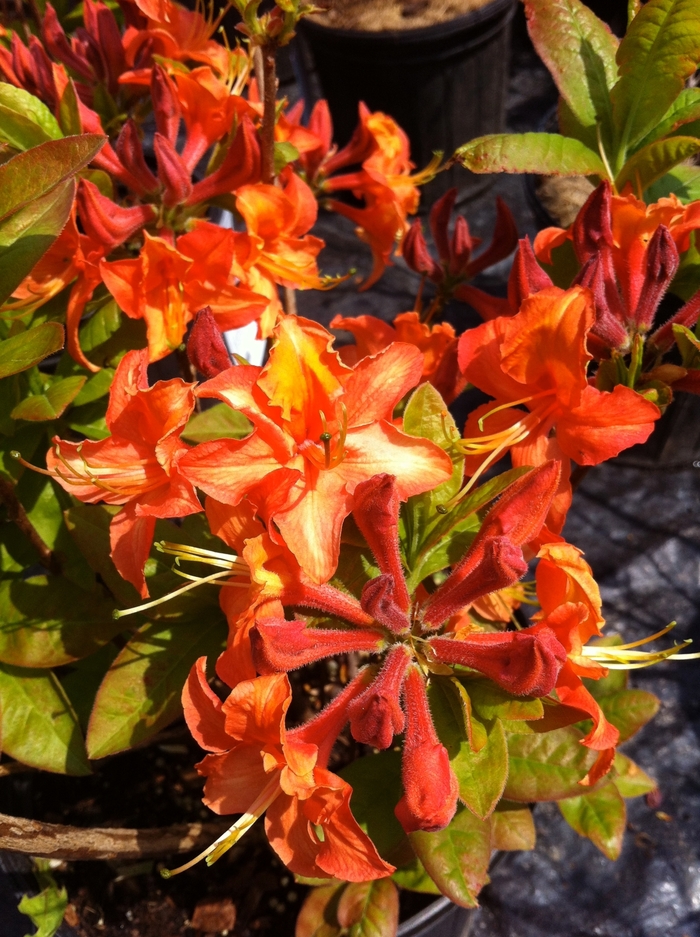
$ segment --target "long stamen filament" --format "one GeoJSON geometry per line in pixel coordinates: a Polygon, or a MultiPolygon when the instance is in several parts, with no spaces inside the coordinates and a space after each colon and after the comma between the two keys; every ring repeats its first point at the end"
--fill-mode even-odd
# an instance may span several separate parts
{"type": "Polygon", "coordinates": [[[547,390],[536,394],[502,404],[490,410],[480,418],[478,422],[479,430],[483,432],[483,425],[484,421],[494,414],[503,410],[515,407],[522,404],[526,404],[533,400],[538,399],[552,394],[552,390],[547,390]]]}
{"type": "Polygon", "coordinates": [[[647,644],[662,637],[676,626],[675,621],[656,633],[640,640],[621,645],[599,646],[601,645],[584,646],[581,650],[581,656],[591,659],[609,669],[638,669],[649,666],[664,660],[681,660],[700,659],[700,652],[688,654],[676,653],[692,644],[692,640],[688,639],[660,651],[640,651],[635,649],[642,645],[647,644]]]}
{"type": "Polygon", "coordinates": [[[254,802],[247,813],[243,814],[229,829],[193,859],[181,866],[173,870],[163,869],[160,874],[164,878],[168,879],[192,867],[203,859],[206,859],[206,864],[210,866],[235,844],[253,825],[282,791],[279,782],[279,773],[276,773],[274,778],[269,782],[254,802]]]}
{"type": "Polygon", "coordinates": [[[237,554],[227,554],[187,545],[163,541],[155,542],[156,549],[163,554],[175,556],[178,566],[180,561],[187,562],[196,562],[225,569],[239,569],[247,572],[248,568],[247,564],[239,558],[237,554]]]}
{"type": "Polygon", "coordinates": [[[226,570],[208,576],[199,578],[192,582],[161,597],[138,606],[125,609],[115,609],[112,614],[114,619],[118,619],[147,610],[178,596],[200,585],[212,582],[225,577],[230,576],[230,571],[226,570]]]}

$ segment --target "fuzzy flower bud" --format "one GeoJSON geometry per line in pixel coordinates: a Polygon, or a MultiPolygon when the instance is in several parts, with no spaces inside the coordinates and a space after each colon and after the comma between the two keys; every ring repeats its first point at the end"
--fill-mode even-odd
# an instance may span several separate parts
{"type": "Polygon", "coordinates": [[[394,736],[402,732],[406,723],[400,700],[402,683],[411,655],[403,645],[397,645],[389,653],[383,668],[371,685],[350,705],[349,713],[352,736],[359,742],[381,749],[387,749],[391,744],[394,736]]]}

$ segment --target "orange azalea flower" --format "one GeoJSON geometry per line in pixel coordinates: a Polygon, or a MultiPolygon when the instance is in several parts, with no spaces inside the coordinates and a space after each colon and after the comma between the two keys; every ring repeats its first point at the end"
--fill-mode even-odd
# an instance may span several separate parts
{"type": "Polygon", "coordinates": [[[448,323],[442,323],[431,326],[421,322],[418,312],[412,311],[399,314],[393,321],[393,326],[374,316],[364,315],[346,318],[336,315],[330,324],[330,328],[348,331],[355,336],[356,344],[341,347],[339,354],[344,363],[352,366],[365,356],[375,354],[395,341],[405,342],[416,346],[424,355],[422,380],[433,384],[448,404],[453,401],[467,385],[457,366],[457,338],[453,327],[448,323]]]}
{"type": "Polygon", "coordinates": [[[570,499],[569,472],[571,459],[582,465],[594,465],[617,455],[621,450],[647,439],[660,412],[659,408],[629,388],[618,384],[611,393],[598,390],[588,383],[586,369],[591,357],[585,343],[595,317],[589,291],[578,286],[566,291],[551,286],[525,299],[517,316],[496,318],[462,334],[459,341],[459,365],[466,379],[496,400],[477,408],[467,421],[463,446],[468,458],[466,472],[475,477],[508,450],[515,465],[538,465],[550,458],[563,460],[562,486],[548,523],[551,530],[561,530],[570,499]]]}
{"type": "Polygon", "coordinates": [[[552,630],[567,652],[567,659],[559,673],[556,684],[557,695],[563,706],[573,709],[572,721],[591,717],[594,726],[581,743],[600,753],[582,784],[593,785],[610,770],[619,738],[619,732],[606,718],[598,703],[581,681],[582,677],[597,680],[608,675],[608,670],[583,654],[583,648],[590,639],[602,635],[601,628],[605,623],[601,613],[600,593],[589,566],[582,557],[581,551],[566,542],[545,543],[538,553],[539,562],[536,571],[537,593],[542,609],[535,617],[552,630]]]}
{"type": "Polygon", "coordinates": [[[144,233],[144,245],[138,257],[110,262],[102,261],[99,268],[102,280],[121,308],[129,317],[145,319],[148,335],[149,361],[156,361],[170,353],[182,343],[188,324],[200,308],[209,305],[222,331],[240,327],[260,317],[267,304],[266,298],[237,284],[233,273],[237,266],[236,253],[240,245],[240,236],[227,229],[202,221],[189,233],[178,237],[174,244],[162,238],[144,233]]]}
{"type": "Polygon", "coordinates": [[[391,423],[395,405],[420,379],[423,358],[416,348],[396,342],[379,355],[362,360],[354,369],[346,367],[331,348],[332,336],[320,326],[302,318],[286,317],[274,331],[275,341],[266,367],[233,367],[200,386],[199,394],[220,399],[247,415],[256,429],[244,440],[225,439],[201,444],[187,457],[186,470],[191,481],[217,500],[234,505],[273,472],[277,485],[269,516],[309,577],[319,583],[327,581],[336,569],[343,520],[350,512],[355,485],[381,471],[391,470],[396,476],[401,499],[433,488],[451,475],[451,462],[443,450],[427,440],[406,436],[391,423]]]}
{"type": "Polygon", "coordinates": [[[217,842],[176,872],[182,871],[206,856],[209,864],[219,858],[265,812],[265,828],[270,844],[282,861],[294,874],[317,878],[335,878],[346,881],[367,881],[389,876],[395,868],[383,861],[352,815],[349,806],[352,790],[346,782],[326,769],[329,755],[338,735],[348,719],[348,706],[365,687],[365,674],[361,674],[315,719],[290,732],[284,723],[291,700],[291,688],[287,675],[279,674],[244,681],[235,686],[223,704],[206,683],[206,659],[201,657],[192,671],[182,695],[185,717],[195,739],[210,752],[196,768],[206,779],[203,802],[218,814],[242,813],[241,818],[217,842]]]}
{"type": "Polygon", "coordinates": [[[178,379],[158,382],[149,389],[147,377],[148,356],[145,350],[128,352],[117,367],[111,388],[106,420],[111,435],[104,440],[75,443],[54,438],[54,447],[47,455],[47,471],[70,493],[83,502],[123,505],[122,510],[113,517],[110,527],[111,557],[120,575],[134,585],[143,597],[149,596],[143,570],[152,543],[156,518],[181,517],[200,511],[201,507],[192,485],[179,471],[179,462],[189,448],[178,436],[194,409],[193,386],[178,379]]]}

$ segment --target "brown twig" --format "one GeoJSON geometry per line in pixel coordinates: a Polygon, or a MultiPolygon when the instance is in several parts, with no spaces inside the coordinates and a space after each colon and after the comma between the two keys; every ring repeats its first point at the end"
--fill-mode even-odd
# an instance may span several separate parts
{"type": "Polygon", "coordinates": [[[262,83],[261,94],[263,98],[264,108],[261,129],[261,138],[262,182],[266,184],[273,184],[275,179],[274,158],[274,133],[276,114],[276,95],[277,89],[276,66],[276,46],[273,42],[260,48],[260,58],[256,61],[262,60],[262,83]]]}
{"type": "Polygon", "coordinates": [[[0,500],[5,506],[9,520],[15,524],[28,540],[39,556],[41,564],[49,571],[58,575],[61,571],[60,564],[56,555],[47,545],[36,530],[26,513],[25,509],[17,497],[14,486],[0,476],[0,500]]]}
{"type": "Polygon", "coordinates": [[[230,822],[181,824],[168,827],[144,829],[82,828],[48,823],[0,814],[0,848],[41,857],[65,860],[144,859],[191,851],[208,845],[230,826],[230,822]]]}
{"type": "Polygon", "coordinates": [[[296,290],[289,287],[284,287],[284,302],[285,312],[289,315],[297,316],[296,290]]]}

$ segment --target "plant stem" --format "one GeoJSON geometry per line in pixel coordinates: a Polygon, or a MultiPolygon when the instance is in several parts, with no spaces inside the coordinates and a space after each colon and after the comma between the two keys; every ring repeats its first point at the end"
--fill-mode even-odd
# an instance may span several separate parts
{"type": "Polygon", "coordinates": [[[277,89],[276,66],[276,45],[272,42],[260,47],[260,57],[262,61],[262,83],[261,94],[263,98],[264,108],[261,133],[262,183],[267,184],[273,184],[275,179],[274,162],[274,133],[276,113],[276,93],[277,89]]]}
{"type": "Polygon", "coordinates": [[[15,524],[28,540],[39,556],[41,564],[52,573],[58,575],[61,571],[60,565],[57,556],[45,543],[28,517],[24,508],[17,497],[14,486],[4,479],[0,477],[0,500],[5,506],[9,520],[15,524]]]}

